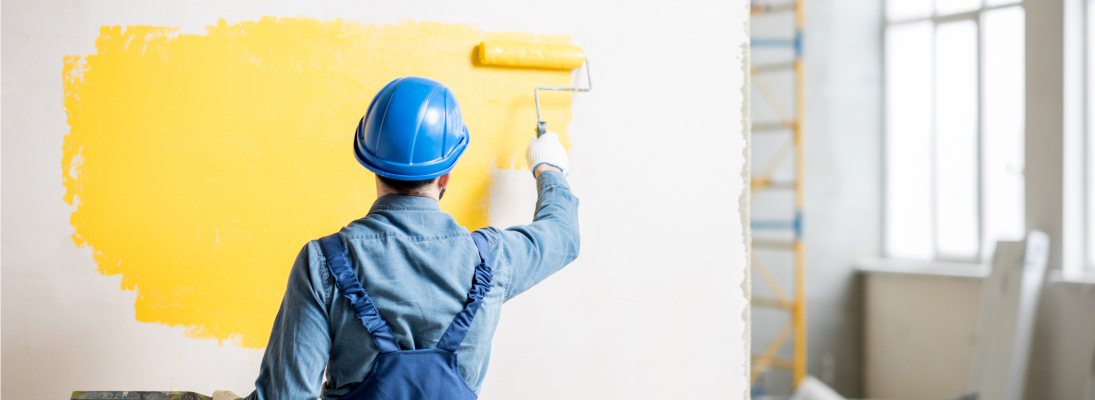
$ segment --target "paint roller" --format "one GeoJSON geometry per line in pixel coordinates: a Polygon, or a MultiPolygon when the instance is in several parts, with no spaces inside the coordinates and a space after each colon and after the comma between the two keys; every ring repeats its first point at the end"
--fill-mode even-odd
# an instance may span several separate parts
{"type": "Polygon", "coordinates": [[[589,92],[592,88],[589,63],[581,48],[569,45],[484,41],[479,46],[478,56],[480,64],[530,68],[563,69],[571,70],[580,68],[584,64],[587,77],[587,87],[555,87],[543,86],[534,88],[534,93],[537,116],[537,138],[547,132],[546,123],[542,118],[540,110],[539,91],[546,90],[576,92],[589,92]]]}

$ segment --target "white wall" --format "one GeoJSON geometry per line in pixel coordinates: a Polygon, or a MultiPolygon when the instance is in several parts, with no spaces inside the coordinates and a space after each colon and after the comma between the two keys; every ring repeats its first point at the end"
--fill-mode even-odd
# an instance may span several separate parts
{"type": "Polygon", "coordinates": [[[808,269],[809,367],[812,374],[831,379],[831,385],[847,397],[862,396],[861,310],[862,302],[855,277],[854,259],[881,254],[882,210],[882,134],[881,1],[865,0],[808,0],[805,46],[807,61],[806,180],[805,215],[806,254],[811,265],[808,269]],[[825,354],[832,354],[832,365],[823,364],[825,354]]]}
{"type": "MultiPolygon", "coordinates": [[[[68,131],[62,106],[62,57],[95,53],[94,42],[102,25],[178,25],[186,33],[198,33],[221,17],[231,21],[254,20],[266,15],[387,23],[407,19],[473,23],[485,30],[570,34],[597,63],[595,92],[574,98],[572,132],[573,188],[581,199],[582,255],[571,267],[509,305],[498,331],[483,398],[737,398],[746,396],[746,325],[744,314],[745,245],[738,205],[745,181],[740,176],[744,160],[742,74],[747,2],[692,1],[678,2],[433,2],[218,2],[180,3],[60,1],[3,2],[3,63],[2,236],[2,394],[8,398],[66,398],[72,390],[190,390],[208,393],[219,388],[250,392],[262,352],[183,337],[183,329],[134,321],[134,293],[120,290],[119,277],[98,274],[90,251],[73,246],[61,178],[62,139],[68,131]]],[[[516,218],[527,206],[495,203],[491,214],[500,220],[516,218]]],[[[527,180],[501,178],[499,190],[529,190],[527,180]]]]}
{"type": "Polygon", "coordinates": [[[880,273],[870,273],[865,276],[864,313],[864,359],[863,368],[864,396],[870,398],[912,400],[952,399],[968,393],[970,374],[975,350],[980,308],[982,277],[880,273]]]}

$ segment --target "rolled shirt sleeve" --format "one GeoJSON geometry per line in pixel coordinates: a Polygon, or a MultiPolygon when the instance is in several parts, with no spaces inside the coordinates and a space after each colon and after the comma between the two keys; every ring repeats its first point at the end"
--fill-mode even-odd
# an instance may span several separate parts
{"type": "Polygon", "coordinates": [[[580,238],[578,220],[578,209],[579,201],[571,191],[568,183],[560,172],[552,170],[542,171],[537,180],[539,193],[533,223],[526,225],[516,226],[498,231],[501,243],[501,255],[511,269],[509,283],[507,290],[507,300],[529,289],[572,262],[578,256],[580,248],[580,238]]]}

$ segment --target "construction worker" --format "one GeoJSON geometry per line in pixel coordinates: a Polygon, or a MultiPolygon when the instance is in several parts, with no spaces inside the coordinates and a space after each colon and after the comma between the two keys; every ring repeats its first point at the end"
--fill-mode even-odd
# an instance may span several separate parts
{"type": "MultiPolygon", "coordinates": [[[[440,83],[425,78],[410,77],[393,80],[376,95],[355,133],[354,154],[363,166],[376,174],[377,199],[368,214],[328,237],[305,244],[289,274],[287,288],[262,361],[255,391],[247,399],[475,399],[487,371],[492,339],[503,303],[537,284],[575,259],[579,253],[578,201],[567,184],[568,156],[554,132],[530,141],[526,159],[537,181],[539,194],[533,223],[504,229],[489,227],[470,233],[438,205],[449,187],[450,172],[471,142],[454,94],[440,83]]],[[[231,392],[217,391],[215,398],[236,398],[231,392]]]]}

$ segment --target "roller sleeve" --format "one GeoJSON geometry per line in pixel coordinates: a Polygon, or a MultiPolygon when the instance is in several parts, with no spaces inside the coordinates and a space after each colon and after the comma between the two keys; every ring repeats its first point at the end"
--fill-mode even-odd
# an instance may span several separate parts
{"type": "Polygon", "coordinates": [[[484,41],[479,45],[479,60],[481,64],[537,68],[574,69],[581,67],[584,61],[584,54],[581,48],[576,46],[551,44],[484,41]]]}

